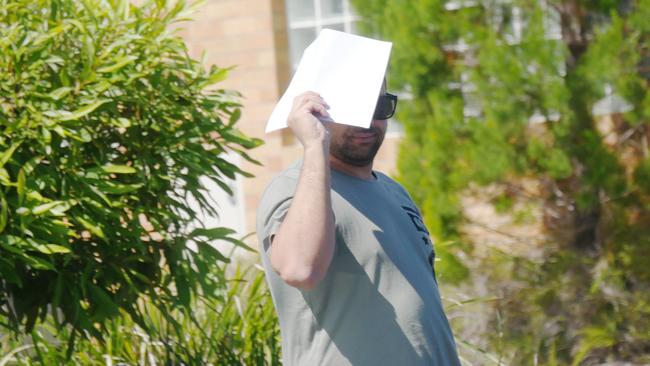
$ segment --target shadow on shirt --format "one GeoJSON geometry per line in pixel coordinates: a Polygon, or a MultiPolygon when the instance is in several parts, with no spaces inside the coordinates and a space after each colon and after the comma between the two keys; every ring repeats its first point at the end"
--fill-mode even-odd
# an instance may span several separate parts
{"type": "Polygon", "coordinates": [[[396,320],[396,314],[394,308],[378,290],[377,286],[371,279],[346,245],[340,245],[333,266],[320,286],[320,291],[303,291],[302,295],[314,315],[316,324],[320,329],[316,330],[312,344],[312,355],[322,355],[323,359],[309,360],[309,364],[318,365],[339,365],[341,360],[336,359],[336,351],[324,349],[329,338],[351,365],[415,365],[422,362],[411,343],[396,320]],[[342,307],[342,309],[327,309],[332,303],[342,307]],[[333,284],[354,283],[354,286],[333,286],[333,284]]]}

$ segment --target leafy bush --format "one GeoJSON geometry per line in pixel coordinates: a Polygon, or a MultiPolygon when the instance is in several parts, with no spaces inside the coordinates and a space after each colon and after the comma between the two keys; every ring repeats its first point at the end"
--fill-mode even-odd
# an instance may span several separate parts
{"type": "MultiPolygon", "coordinates": [[[[262,269],[254,267],[243,269],[237,267],[233,276],[226,277],[226,269],[231,268],[232,264],[217,266],[211,273],[220,278],[217,296],[211,299],[202,297],[192,299],[193,314],[180,310],[171,310],[171,318],[175,320],[174,324],[148,301],[142,301],[139,306],[147,312],[147,332],[135,324],[124,314],[107,322],[107,332],[102,343],[94,339],[80,339],[70,357],[70,363],[82,365],[153,365],[157,364],[176,365],[280,365],[280,334],[275,311],[262,269]]],[[[66,362],[66,345],[51,340],[51,334],[60,334],[64,339],[69,333],[69,327],[57,330],[50,317],[46,321],[36,326],[31,337],[19,341],[6,337],[0,340],[0,356],[0,366],[4,365],[3,361],[18,365],[60,365],[66,362]]]]}
{"type": "Polygon", "coordinates": [[[241,114],[236,94],[212,86],[225,78],[228,70],[214,67],[206,71],[200,62],[189,57],[183,41],[170,30],[170,25],[184,18],[191,9],[181,1],[174,5],[162,0],[137,6],[126,0],[0,0],[0,314],[3,325],[13,333],[28,332],[50,313],[56,326],[71,324],[70,344],[78,333],[101,338],[112,318],[126,312],[143,330],[149,327],[139,301],[145,295],[171,324],[170,308],[188,312],[196,295],[213,296],[223,279],[210,274],[211,268],[228,258],[208,244],[208,240],[225,239],[242,246],[227,228],[198,228],[188,233],[188,224],[197,219],[187,202],[188,194],[196,198],[202,210],[216,214],[212,204],[205,199],[200,176],[206,176],[229,192],[223,180],[246,173],[224,159],[223,154],[231,151],[251,160],[244,151],[260,144],[236,131],[235,124],[241,114]]]}

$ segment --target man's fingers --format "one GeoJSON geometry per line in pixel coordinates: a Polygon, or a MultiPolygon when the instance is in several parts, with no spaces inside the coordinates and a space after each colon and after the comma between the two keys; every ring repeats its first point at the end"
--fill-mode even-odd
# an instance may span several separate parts
{"type": "Polygon", "coordinates": [[[329,117],[329,113],[328,113],[324,103],[319,101],[309,100],[305,103],[305,104],[301,106],[299,110],[308,112],[309,113],[317,113],[322,116],[329,117]]]}
{"type": "Polygon", "coordinates": [[[322,97],[318,93],[311,91],[307,91],[298,95],[294,98],[294,102],[305,98],[318,98],[322,99],[322,97]]]}
{"type": "Polygon", "coordinates": [[[319,96],[307,95],[302,97],[295,106],[298,109],[302,108],[308,104],[311,103],[325,105],[325,102],[319,96]]]}
{"type": "Polygon", "coordinates": [[[329,107],[325,102],[321,96],[314,92],[305,92],[294,98],[292,109],[287,119],[288,125],[294,134],[301,142],[305,146],[317,141],[322,142],[328,140],[328,133],[320,121],[330,121],[331,119],[327,110],[329,107]]]}
{"type": "Polygon", "coordinates": [[[310,129],[322,122],[319,121],[330,121],[331,117],[322,102],[311,100],[307,100],[305,104],[291,112],[287,121],[292,130],[296,133],[296,129],[301,130],[304,128],[310,129]]]}
{"type": "Polygon", "coordinates": [[[329,108],[329,106],[319,94],[311,91],[307,91],[299,95],[294,98],[294,107],[295,109],[299,108],[303,106],[307,103],[311,101],[312,102],[323,104],[325,108],[329,108]]]}

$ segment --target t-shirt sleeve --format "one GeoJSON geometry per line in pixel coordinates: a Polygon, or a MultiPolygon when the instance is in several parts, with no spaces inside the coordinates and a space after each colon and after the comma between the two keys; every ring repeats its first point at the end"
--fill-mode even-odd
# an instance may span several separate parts
{"type": "Polygon", "coordinates": [[[262,232],[263,236],[264,250],[268,252],[268,246],[270,246],[270,240],[278,231],[288,211],[292,201],[291,197],[280,203],[268,218],[264,228],[262,232]]]}
{"type": "Polygon", "coordinates": [[[286,215],[291,205],[296,185],[296,180],[289,177],[283,176],[273,180],[263,195],[257,213],[257,233],[260,245],[264,252],[268,252],[271,242],[271,237],[276,234],[286,215]]]}

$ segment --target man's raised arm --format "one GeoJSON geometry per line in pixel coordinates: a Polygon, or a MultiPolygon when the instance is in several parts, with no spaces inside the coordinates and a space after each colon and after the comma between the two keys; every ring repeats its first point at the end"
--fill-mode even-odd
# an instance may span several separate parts
{"type": "Polygon", "coordinates": [[[329,117],[326,104],[318,94],[313,92],[305,92],[295,98],[288,119],[288,125],[303,146],[304,150],[303,162],[296,190],[289,209],[277,233],[273,238],[269,253],[272,267],[285,282],[292,286],[308,290],[316,286],[325,276],[333,257],[335,245],[335,230],[330,191],[329,142],[329,132],[315,116],[329,117]]]}

